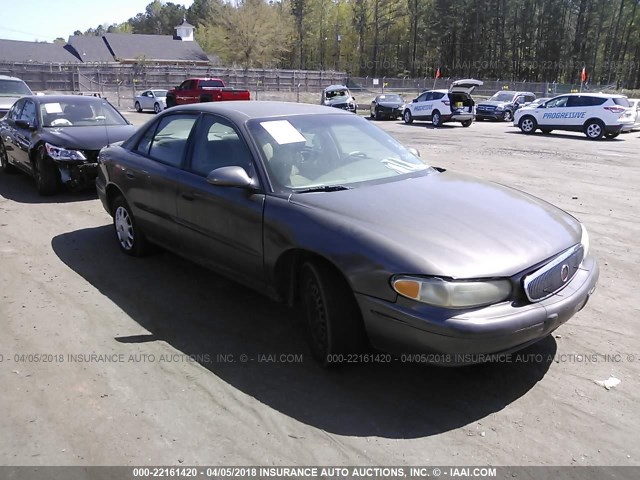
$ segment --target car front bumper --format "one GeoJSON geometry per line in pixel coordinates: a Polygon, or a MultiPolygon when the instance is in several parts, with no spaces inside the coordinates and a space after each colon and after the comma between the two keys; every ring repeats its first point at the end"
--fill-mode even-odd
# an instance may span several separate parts
{"type": "Polygon", "coordinates": [[[580,269],[566,286],[556,294],[540,302],[523,304],[503,303],[473,310],[457,311],[433,307],[399,297],[395,303],[361,294],[355,294],[361,309],[366,330],[372,346],[384,351],[399,354],[431,353],[448,354],[448,361],[443,363],[455,364],[476,363],[482,361],[485,355],[506,353],[523,348],[547,336],[585,306],[595,289],[599,274],[599,268],[594,258],[589,256],[584,259],[580,269]]]}
{"type": "Polygon", "coordinates": [[[98,167],[97,163],[92,163],[56,162],[56,165],[59,171],[61,183],[73,189],[88,189],[94,187],[98,171],[98,167]]]}

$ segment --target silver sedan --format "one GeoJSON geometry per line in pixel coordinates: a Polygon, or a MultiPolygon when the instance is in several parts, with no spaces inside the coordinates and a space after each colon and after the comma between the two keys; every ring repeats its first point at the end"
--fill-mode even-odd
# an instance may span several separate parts
{"type": "Polygon", "coordinates": [[[139,95],[135,96],[134,101],[134,106],[137,112],[141,112],[144,110],[152,110],[156,113],[158,113],[166,108],[166,102],[167,90],[163,89],[151,89],[143,92],[139,95]]]}

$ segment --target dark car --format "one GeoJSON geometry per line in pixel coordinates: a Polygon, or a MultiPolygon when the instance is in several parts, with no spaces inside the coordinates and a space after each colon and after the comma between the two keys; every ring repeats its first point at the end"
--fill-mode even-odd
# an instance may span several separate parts
{"type": "Polygon", "coordinates": [[[521,92],[501,91],[496,93],[489,99],[478,104],[476,108],[476,120],[500,120],[508,122],[513,120],[515,111],[522,107],[527,105],[536,99],[536,95],[531,92],[521,92]]]}
{"type": "Polygon", "coordinates": [[[595,289],[599,268],[590,253],[587,231],[577,219],[544,201],[514,189],[428,166],[408,149],[366,119],[335,109],[302,104],[273,102],[222,102],[179,107],[164,111],[127,141],[100,151],[97,192],[107,212],[113,216],[116,238],[123,253],[141,255],[152,242],[279,300],[300,306],[307,324],[312,355],[323,364],[342,361],[343,355],[366,348],[367,343],[389,352],[443,352],[453,364],[483,360],[478,355],[516,350],[542,339],[581,309],[595,289]]]}
{"type": "Polygon", "coordinates": [[[99,150],[108,144],[121,141],[132,135],[135,129],[111,104],[101,98],[70,95],[54,96],[29,96],[18,100],[0,122],[0,168],[7,173],[16,168],[34,177],[39,194],[48,195],[56,193],[62,185],[77,189],[94,186],[97,172],[97,159],[99,150]]]}
{"type": "Polygon", "coordinates": [[[371,102],[370,111],[370,117],[377,120],[384,119],[384,118],[397,119],[401,117],[403,112],[403,108],[405,103],[401,96],[396,94],[382,94],[375,97],[375,99],[371,102]]]}

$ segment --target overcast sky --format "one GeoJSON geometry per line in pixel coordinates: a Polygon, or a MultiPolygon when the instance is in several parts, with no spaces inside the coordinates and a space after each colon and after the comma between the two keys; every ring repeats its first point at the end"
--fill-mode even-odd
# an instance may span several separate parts
{"type": "MultiPolygon", "coordinates": [[[[0,0],[0,39],[7,39],[29,41],[52,41],[59,36],[66,40],[76,30],[84,31],[102,24],[122,23],[140,12],[144,12],[145,8],[152,0],[0,0]]],[[[190,6],[193,0],[172,0],[172,3],[190,6]]]]}

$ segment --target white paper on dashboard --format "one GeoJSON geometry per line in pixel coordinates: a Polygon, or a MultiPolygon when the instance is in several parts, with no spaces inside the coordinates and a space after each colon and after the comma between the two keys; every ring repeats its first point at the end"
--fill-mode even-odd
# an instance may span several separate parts
{"type": "Polygon", "coordinates": [[[63,111],[60,104],[58,103],[45,103],[44,106],[46,112],[50,114],[58,113],[62,113],[63,111]]]}
{"type": "Polygon", "coordinates": [[[276,121],[260,122],[265,129],[273,138],[280,145],[293,143],[306,142],[305,137],[287,120],[280,120],[276,121]]]}

